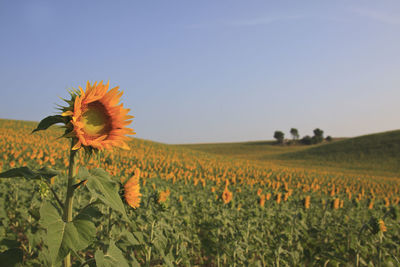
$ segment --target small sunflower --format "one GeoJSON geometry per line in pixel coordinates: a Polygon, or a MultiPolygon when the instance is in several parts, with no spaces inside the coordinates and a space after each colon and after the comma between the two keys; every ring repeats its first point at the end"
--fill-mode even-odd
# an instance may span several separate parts
{"type": "Polygon", "coordinates": [[[161,203],[166,202],[170,194],[170,190],[168,189],[164,191],[161,191],[159,194],[158,203],[161,203]]]}
{"type": "Polygon", "coordinates": [[[264,207],[265,203],[265,195],[261,195],[260,199],[259,200],[259,205],[262,207],[264,207]]]}
{"type": "Polygon", "coordinates": [[[381,218],[378,223],[379,223],[379,228],[381,232],[386,232],[387,231],[387,227],[386,227],[384,222],[381,218]]]}
{"type": "Polygon", "coordinates": [[[113,147],[118,147],[129,150],[129,147],[125,141],[130,140],[125,136],[135,134],[133,130],[126,127],[133,121],[129,120],[134,117],[127,114],[131,109],[125,109],[122,104],[118,104],[123,92],[118,91],[119,87],[115,87],[108,91],[109,83],[105,84],[101,81],[100,83],[95,82],[92,86],[88,81],[85,92],[80,86],[78,90],[71,92],[71,100],[66,102],[71,106],[62,108],[62,116],[70,118],[67,127],[67,137],[74,137],[76,140],[72,149],[76,150],[82,147],[87,148],[92,148],[100,150],[105,149],[109,149],[113,147]]]}
{"type": "Polygon", "coordinates": [[[260,196],[261,196],[262,190],[260,187],[257,192],[257,195],[260,196]]]}
{"type": "Polygon", "coordinates": [[[142,194],[140,192],[140,186],[139,182],[140,176],[140,171],[141,170],[137,169],[134,176],[129,179],[128,181],[124,186],[124,196],[126,201],[131,207],[137,209],[140,205],[141,198],[142,194]]]}
{"type": "Polygon", "coordinates": [[[233,197],[233,193],[229,191],[228,187],[226,186],[223,192],[222,197],[222,198],[224,202],[224,204],[228,204],[232,199],[233,197]]]}
{"type": "Polygon", "coordinates": [[[304,205],[305,209],[309,209],[310,207],[310,201],[311,197],[309,195],[305,197],[304,201],[304,205]]]}

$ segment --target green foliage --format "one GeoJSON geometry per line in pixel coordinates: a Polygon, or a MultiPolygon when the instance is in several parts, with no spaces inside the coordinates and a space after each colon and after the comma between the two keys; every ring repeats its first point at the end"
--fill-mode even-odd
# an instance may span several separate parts
{"type": "Polygon", "coordinates": [[[321,129],[317,128],[316,129],[315,128],[313,132],[314,134],[314,135],[312,139],[313,139],[313,143],[316,144],[321,143],[324,139],[323,135],[323,131],[321,129]]]}
{"type": "MultiPolygon", "coordinates": [[[[365,173],[381,175],[397,175],[400,171],[400,130],[343,139],[333,139],[332,142],[309,146],[296,145],[292,146],[274,146],[272,141],[267,141],[228,143],[202,144],[180,145],[182,147],[204,152],[236,158],[242,159],[275,162],[293,167],[326,168],[328,167],[335,171],[346,171],[353,170],[357,173],[365,173]]],[[[311,136],[307,136],[307,144],[312,144],[311,136]]]]}
{"type": "Polygon", "coordinates": [[[95,257],[96,265],[98,267],[112,267],[116,266],[125,267],[129,267],[129,266],[127,262],[120,249],[116,246],[114,241],[111,241],[107,251],[105,254],[101,250],[97,250],[95,253],[95,257]]]}
{"type": "MultiPolygon", "coordinates": [[[[387,207],[382,199],[376,198],[373,210],[367,208],[373,193],[366,191],[362,200],[354,200],[358,192],[354,192],[351,201],[345,191],[347,185],[356,184],[363,179],[356,175],[349,179],[326,172],[290,171],[286,168],[267,168],[262,161],[234,160],[233,157],[280,162],[279,157],[286,153],[310,151],[304,146],[275,146],[270,142],[253,142],[233,144],[197,145],[197,149],[224,155],[224,157],[188,150],[184,147],[168,146],[135,139],[136,144],[145,143],[143,157],[120,157],[118,153],[105,155],[105,168],[113,172],[112,176],[99,169],[88,170],[81,167],[75,179],[82,180],[74,188],[75,192],[73,218],[69,223],[62,219],[60,207],[43,195],[44,183],[64,199],[67,177],[60,172],[52,185],[47,182],[56,174],[49,170],[35,168],[37,162],[26,161],[28,168],[5,171],[3,177],[22,177],[35,180],[30,182],[22,179],[0,179],[0,266],[61,266],[61,258],[71,252],[73,266],[293,266],[399,266],[400,237],[399,204],[387,207]],[[136,167],[142,169],[141,184],[142,201],[139,208],[126,210],[120,196],[120,179],[131,176],[136,167]],[[288,191],[283,185],[273,188],[267,183],[292,180],[290,188],[293,194],[279,205],[275,200],[278,193],[284,194],[288,191]],[[326,190],[334,182],[340,189],[333,198],[325,194],[321,190],[304,192],[304,187],[315,183],[326,190]],[[229,189],[233,194],[233,200],[228,204],[223,203],[221,195],[225,185],[223,179],[230,179],[229,189]],[[271,193],[272,197],[261,208],[256,187],[262,187],[263,194],[271,193]],[[158,192],[170,189],[167,204],[158,202],[158,192]],[[152,149],[169,156],[164,158],[146,157],[152,149]],[[330,206],[335,197],[343,201],[343,206],[336,210],[330,206]],[[304,208],[304,194],[311,195],[311,205],[309,209],[304,208]],[[254,186],[251,182],[255,177],[253,170],[258,171],[262,181],[254,186]],[[182,155],[194,158],[191,164],[181,165],[182,155]],[[115,170],[133,162],[128,169],[121,170],[122,175],[115,175],[115,170]],[[178,176],[176,180],[166,176],[173,171],[178,176]],[[203,184],[193,180],[208,177],[203,184]],[[223,160],[234,164],[224,166],[219,163],[223,160]],[[210,164],[202,165],[202,159],[207,159],[210,164]],[[382,231],[382,221],[388,230],[382,231]],[[300,185],[296,187],[297,181],[302,181],[300,185]]],[[[396,177],[381,181],[367,180],[366,184],[374,184],[381,193],[397,185],[396,177]]],[[[17,162],[18,148],[13,153],[0,155],[3,169],[7,168],[10,161],[17,162]]],[[[53,165],[58,169],[65,167],[63,161],[56,161],[53,165]]],[[[389,140],[389,136],[379,136],[389,142],[396,142],[396,138],[389,140]]],[[[383,155],[387,160],[390,148],[386,147],[383,155]]],[[[363,147],[367,141],[363,140],[358,148],[363,147]]],[[[40,161],[50,155],[41,155],[40,161]]],[[[311,146],[322,148],[329,145],[311,146]]],[[[330,145],[341,144],[335,141],[330,145]]],[[[285,159],[285,164],[292,160],[285,159]]]]}
{"type": "Polygon", "coordinates": [[[125,219],[129,220],[127,217],[124,205],[119,195],[119,185],[114,181],[113,181],[108,173],[101,169],[95,169],[88,171],[84,168],[80,168],[78,176],[87,179],[88,181],[86,186],[93,197],[97,198],[110,207],[123,215],[125,219]]]}
{"type": "Polygon", "coordinates": [[[274,133],[274,137],[280,145],[281,144],[282,144],[284,140],[284,133],[281,131],[275,131],[274,133]]]}
{"type": "MultiPolygon", "coordinates": [[[[65,223],[62,219],[58,208],[48,202],[41,204],[33,184],[25,184],[21,181],[3,180],[0,184],[0,198],[5,200],[3,209],[7,211],[2,222],[8,224],[0,227],[6,233],[2,234],[1,244],[6,244],[0,251],[4,252],[11,248],[20,248],[21,242],[8,225],[23,224],[19,233],[25,235],[29,242],[25,245],[23,266],[48,266],[55,261],[54,266],[60,266],[59,261],[65,253],[71,251],[74,265],[79,266],[85,262],[89,266],[116,266],[114,262],[136,266],[188,266],[192,265],[209,266],[221,265],[226,266],[273,266],[279,264],[285,266],[323,266],[326,262],[341,265],[356,265],[357,260],[362,265],[378,265],[379,261],[388,265],[391,261],[396,267],[395,257],[399,258],[400,225],[398,215],[399,207],[385,208],[382,203],[376,203],[376,210],[367,210],[367,201],[362,201],[356,205],[345,199],[343,209],[333,211],[329,205],[321,205],[319,194],[313,194],[309,211],[304,209],[300,189],[295,189],[293,197],[279,205],[272,199],[266,202],[263,209],[258,204],[258,197],[251,186],[241,185],[230,185],[230,189],[234,194],[233,202],[225,206],[220,199],[215,200],[215,194],[220,195],[223,190],[223,184],[213,195],[210,188],[216,185],[212,182],[207,182],[206,186],[187,184],[178,180],[174,185],[162,177],[152,177],[141,190],[143,197],[140,209],[129,209],[127,215],[134,225],[122,221],[119,213],[112,212],[105,206],[93,201],[90,191],[80,188],[80,196],[75,199],[78,205],[73,222],[65,223]],[[169,207],[161,206],[153,196],[158,190],[165,190],[168,187],[171,191],[169,207]],[[383,218],[388,229],[384,234],[377,232],[376,218],[383,218]],[[37,225],[28,210],[34,214],[40,205],[40,225],[37,225]],[[152,187],[152,183],[156,185],[156,191],[152,187]],[[182,202],[178,198],[183,195],[182,202]],[[240,203],[241,209],[237,209],[240,203]]],[[[60,183],[56,188],[61,189],[65,184],[60,183]]],[[[264,193],[275,192],[266,188],[264,193]]]]}
{"type": "Polygon", "coordinates": [[[96,233],[96,229],[86,208],[77,216],[72,221],[67,223],[63,221],[59,212],[52,204],[45,202],[40,210],[41,220],[41,224],[45,227],[47,232],[46,243],[49,250],[49,254],[51,262],[54,263],[60,262],[70,251],[76,252],[85,248],[90,245],[94,238],[96,233]]]}
{"type": "Polygon", "coordinates": [[[40,122],[37,127],[31,132],[33,133],[39,131],[48,129],[51,126],[58,123],[66,123],[67,121],[68,120],[64,117],[60,115],[56,115],[52,116],[49,116],[40,121],[40,122]]]}
{"type": "Polygon", "coordinates": [[[12,248],[0,253],[0,262],[2,266],[13,267],[15,267],[22,266],[23,256],[23,252],[21,249],[17,248],[12,248]]]}
{"type": "Polygon", "coordinates": [[[46,167],[44,167],[38,170],[32,170],[27,167],[21,167],[17,168],[11,169],[2,173],[0,173],[0,178],[14,178],[19,177],[17,178],[36,179],[41,179],[39,178],[49,179],[59,174],[59,172],[50,168],[46,167]]]}
{"type": "Polygon", "coordinates": [[[290,129],[290,133],[292,136],[293,140],[297,140],[299,138],[299,134],[298,129],[294,128],[292,128],[290,129]]]}
{"type": "Polygon", "coordinates": [[[362,136],[333,142],[318,146],[312,147],[306,150],[298,151],[291,153],[282,154],[277,158],[284,160],[303,160],[309,164],[334,166],[359,169],[365,169],[369,171],[375,171],[379,170],[390,171],[394,173],[399,173],[400,169],[400,131],[392,131],[388,132],[362,136]]]}
{"type": "Polygon", "coordinates": [[[305,145],[310,145],[314,143],[314,140],[308,135],[305,136],[301,139],[301,143],[305,145]]]}

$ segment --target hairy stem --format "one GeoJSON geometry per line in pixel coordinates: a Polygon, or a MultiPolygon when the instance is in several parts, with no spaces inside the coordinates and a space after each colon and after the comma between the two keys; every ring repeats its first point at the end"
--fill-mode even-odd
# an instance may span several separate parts
{"type": "MultiPolygon", "coordinates": [[[[65,222],[69,222],[72,221],[73,196],[74,192],[75,177],[74,177],[76,170],[76,164],[75,157],[77,153],[77,151],[72,149],[74,141],[73,139],[71,142],[70,156],[69,161],[68,179],[67,190],[66,198],[64,206],[64,214],[63,218],[65,222]]],[[[70,252],[64,259],[64,267],[70,267],[71,265],[71,257],[70,252]]]]}

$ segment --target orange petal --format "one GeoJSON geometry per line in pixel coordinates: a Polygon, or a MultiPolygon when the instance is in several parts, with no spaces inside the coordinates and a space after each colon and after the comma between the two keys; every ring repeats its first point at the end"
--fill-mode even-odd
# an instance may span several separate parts
{"type": "Polygon", "coordinates": [[[72,116],[74,113],[71,111],[65,111],[67,112],[63,112],[62,115],[63,116],[72,116]]]}
{"type": "Polygon", "coordinates": [[[81,148],[81,142],[79,141],[73,146],[72,150],[77,150],[81,148]]]}

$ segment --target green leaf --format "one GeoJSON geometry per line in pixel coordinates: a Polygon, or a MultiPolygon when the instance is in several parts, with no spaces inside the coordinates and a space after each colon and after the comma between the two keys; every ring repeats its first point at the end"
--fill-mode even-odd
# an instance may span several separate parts
{"type": "Polygon", "coordinates": [[[65,228],[64,233],[62,237],[62,241],[58,255],[58,260],[62,260],[71,250],[76,252],[80,250],[84,249],[91,244],[96,235],[96,229],[92,221],[80,219],[75,219],[71,222],[65,223],[65,228]]]}
{"type": "Polygon", "coordinates": [[[7,266],[11,267],[18,266],[22,266],[23,256],[23,252],[21,249],[17,248],[12,248],[0,253],[0,262],[2,266],[7,266]]]}
{"type": "Polygon", "coordinates": [[[89,171],[84,167],[80,167],[77,174],[76,173],[75,179],[78,179],[82,181],[82,180],[86,180],[90,175],[89,171]]]}
{"type": "Polygon", "coordinates": [[[37,128],[32,131],[32,133],[37,132],[35,131],[45,130],[49,128],[51,126],[58,123],[66,123],[66,118],[60,115],[56,115],[52,116],[49,116],[45,118],[38,124],[37,128]]]}
{"type": "MultiPolygon", "coordinates": [[[[51,203],[45,202],[40,210],[41,218],[40,222],[47,230],[47,235],[46,242],[49,249],[50,258],[53,263],[59,262],[71,251],[78,251],[83,249],[90,245],[96,234],[96,229],[94,224],[88,219],[88,215],[85,213],[81,213],[71,222],[64,222],[56,208],[51,203]]],[[[83,211],[87,213],[87,210],[83,211]]]]}
{"type": "Polygon", "coordinates": [[[47,230],[47,236],[46,241],[49,251],[49,255],[52,262],[55,262],[60,249],[65,229],[65,223],[62,219],[56,208],[47,202],[43,204],[40,210],[41,217],[40,222],[47,230]]]}
{"type": "Polygon", "coordinates": [[[56,170],[46,167],[44,167],[35,172],[43,178],[48,179],[49,179],[60,174],[60,172],[56,170]]]}
{"type": "Polygon", "coordinates": [[[102,204],[102,202],[98,200],[95,201],[89,204],[81,210],[79,214],[74,218],[77,219],[91,220],[89,219],[94,218],[98,219],[103,215],[95,205],[100,204],[102,204]]]}
{"type": "Polygon", "coordinates": [[[164,256],[163,259],[166,266],[171,266],[173,267],[174,265],[173,263],[174,259],[172,253],[168,253],[170,254],[164,256]]]}
{"type": "Polygon", "coordinates": [[[117,183],[112,180],[108,173],[101,169],[95,169],[90,171],[90,175],[87,177],[88,181],[86,185],[92,196],[97,198],[101,200],[105,204],[109,206],[113,209],[119,212],[123,215],[125,219],[128,219],[123,202],[122,201],[119,194],[119,187],[117,183]]]}
{"type": "Polygon", "coordinates": [[[21,177],[29,179],[38,179],[37,174],[36,174],[31,170],[27,167],[19,167],[21,168],[17,168],[11,169],[2,173],[0,173],[0,178],[6,178],[21,177]]]}
{"type": "Polygon", "coordinates": [[[28,211],[29,215],[31,215],[37,222],[40,218],[40,211],[38,207],[32,207],[34,208],[30,208],[28,211]]]}
{"type": "Polygon", "coordinates": [[[49,179],[59,174],[59,172],[55,170],[45,167],[40,169],[36,171],[32,170],[27,167],[21,167],[17,168],[11,169],[2,173],[0,173],[0,178],[7,178],[22,177],[28,179],[38,179],[42,178],[49,179]]]}
{"type": "Polygon", "coordinates": [[[130,232],[125,229],[121,234],[123,236],[125,236],[126,240],[132,245],[140,245],[140,243],[138,239],[130,232]]]}
{"type": "Polygon", "coordinates": [[[99,267],[112,267],[116,266],[123,267],[129,267],[129,266],[120,249],[115,245],[114,241],[111,241],[108,249],[106,254],[104,254],[101,250],[97,250],[95,253],[96,266],[99,267]]]}

